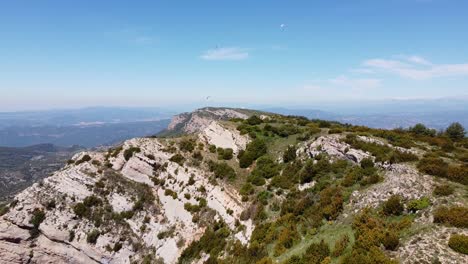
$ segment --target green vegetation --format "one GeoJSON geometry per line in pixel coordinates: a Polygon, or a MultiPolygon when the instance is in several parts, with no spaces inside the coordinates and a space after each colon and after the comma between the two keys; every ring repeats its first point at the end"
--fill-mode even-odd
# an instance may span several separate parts
{"type": "Polygon", "coordinates": [[[209,169],[212,173],[213,172],[216,178],[224,179],[225,178],[232,180],[236,178],[236,171],[225,162],[221,162],[219,163],[211,161],[208,162],[209,169]]]}
{"type": "Polygon", "coordinates": [[[127,162],[132,156],[133,158],[134,153],[138,153],[141,152],[141,149],[137,147],[131,147],[127,149],[124,152],[124,158],[127,162]]]}
{"type": "Polygon", "coordinates": [[[468,236],[460,234],[455,234],[450,237],[448,244],[450,248],[458,252],[463,254],[468,255],[468,236]]]}
{"type": "Polygon", "coordinates": [[[36,208],[35,208],[32,213],[29,223],[33,225],[32,229],[30,229],[30,234],[33,238],[38,236],[39,234],[39,227],[41,223],[45,220],[46,216],[44,211],[40,209],[36,208]]]}
{"type": "Polygon", "coordinates": [[[296,159],[296,151],[297,151],[296,147],[292,146],[288,146],[288,147],[285,151],[283,155],[283,162],[286,163],[293,161],[296,159]]]}
{"type": "Polygon", "coordinates": [[[220,160],[231,160],[233,157],[233,149],[229,148],[224,149],[222,148],[217,148],[218,158],[220,160]]]}
{"type": "Polygon", "coordinates": [[[450,165],[441,158],[434,156],[427,156],[419,161],[418,165],[418,169],[423,173],[427,174],[441,177],[446,178],[452,181],[457,182],[468,185],[468,165],[465,164],[461,165],[450,165]]]}
{"type": "Polygon", "coordinates": [[[468,228],[468,208],[459,206],[446,207],[444,206],[436,209],[434,213],[434,223],[439,223],[451,226],[463,228],[468,228]]]}
{"type": "Polygon", "coordinates": [[[91,161],[91,157],[87,154],[83,155],[83,157],[75,162],[75,165],[78,165],[85,162],[91,161]]]}
{"type": "Polygon", "coordinates": [[[430,201],[427,197],[423,197],[419,199],[410,200],[407,204],[407,210],[413,213],[415,213],[420,210],[422,210],[428,208],[431,204],[430,205],[430,201]]]}
{"type": "Polygon", "coordinates": [[[427,128],[424,124],[419,123],[414,126],[409,128],[408,131],[415,134],[415,135],[426,136],[434,137],[436,135],[437,131],[434,129],[427,128]]]}
{"type": "Polygon", "coordinates": [[[454,188],[448,184],[444,184],[440,185],[437,185],[434,189],[433,194],[437,196],[447,196],[453,194],[454,190],[454,188]]]}
{"type": "Polygon", "coordinates": [[[196,141],[192,139],[184,139],[179,142],[179,147],[181,151],[186,152],[191,152],[195,149],[196,145],[196,141]]]}
{"type": "Polygon", "coordinates": [[[464,138],[466,133],[465,129],[460,123],[456,122],[454,123],[453,123],[445,130],[445,134],[450,138],[453,140],[460,140],[464,138]]]}
{"type": "Polygon", "coordinates": [[[180,155],[182,154],[176,153],[178,154],[173,155],[169,160],[173,162],[177,163],[182,166],[185,160],[184,156],[180,155]]]}
{"type": "Polygon", "coordinates": [[[260,139],[256,139],[254,140],[248,144],[245,151],[240,151],[238,155],[239,161],[239,166],[242,168],[246,168],[250,166],[253,162],[263,155],[267,153],[267,146],[264,140],[260,139]]]}
{"type": "Polygon", "coordinates": [[[382,210],[385,215],[400,215],[403,213],[404,207],[401,201],[401,197],[397,195],[392,195],[388,200],[383,203],[383,207],[382,210]]]}
{"type": "Polygon", "coordinates": [[[87,242],[91,244],[95,244],[97,240],[100,235],[100,234],[99,230],[93,229],[95,230],[93,230],[89,233],[87,235],[87,242]]]}
{"type": "Polygon", "coordinates": [[[352,134],[348,134],[346,137],[345,142],[352,146],[354,148],[360,149],[368,152],[375,156],[377,162],[385,162],[385,161],[393,163],[406,162],[417,161],[418,157],[412,153],[404,151],[400,151],[388,146],[376,143],[370,142],[365,142],[358,139],[356,135],[352,134]]]}

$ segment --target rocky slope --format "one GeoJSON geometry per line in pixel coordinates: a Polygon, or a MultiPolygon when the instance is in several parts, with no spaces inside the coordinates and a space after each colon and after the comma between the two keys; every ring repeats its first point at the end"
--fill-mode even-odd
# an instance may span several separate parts
{"type": "MultiPolygon", "coordinates": [[[[126,141],[120,148],[109,153],[95,152],[86,152],[75,155],[72,160],[76,163],[67,166],[39,184],[34,185],[15,197],[14,206],[0,219],[0,260],[10,263],[128,263],[132,261],[141,261],[148,254],[166,263],[174,263],[186,246],[203,234],[206,225],[216,219],[222,220],[235,232],[233,238],[247,244],[253,228],[251,220],[239,221],[239,216],[247,205],[241,202],[237,191],[227,186],[209,181],[209,173],[205,169],[186,163],[171,161],[174,150],[168,150],[169,146],[167,141],[154,138],[139,138],[126,141]],[[90,197],[99,197],[99,205],[105,212],[93,212],[87,217],[77,217],[76,206],[90,197]],[[45,216],[32,240],[30,233],[35,230],[34,219],[38,212],[42,212],[45,216]],[[135,209],[137,203],[141,202],[140,189],[145,189],[146,195],[153,198],[144,203],[144,208],[135,209]],[[187,204],[204,207],[197,214],[187,210],[187,204]],[[96,241],[90,244],[88,238],[95,229],[100,231],[96,241]],[[124,155],[138,149],[129,157],[124,155]],[[120,215],[130,212],[130,217],[120,215]],[[116,245],[121,249],[115,250],[116,245]]],[[[201,142],[216,144],[222,147],[233,147],[237,151],[245,147],[247,139],[211,120],[211,124],[203,123],[191,124],[189,128],[203,131],[200,135],[201,142]]],[[[234,111],[226,111],[231,115],[234,111]]]]}
{"type": "MultiPolygon", "coordinates": [[[[433,189],[441,183],[441,179],[419,172],[412,162],[389,162],[355,144],[364,142],[416,159],[426,154],[428,147],[401,148],[372,135],[356,135],[354,144],[346,139],[351,132],[332,134],[301,118],[264,114],[257,118],[254,111],[218,108],[207,108],[176,116],[167,130],[186,135],[169,138],[137,138],[125,141],[121,146],[102,152],[83,152],[75,155],[71,163],[44,180],[21,192],[0,219],[0,263],[203,263],[223,259],[228,263],[282,263],[290,257],[297,257],[304,263],[321,263],[310,260],[307,248],[320,238],[325,238],[333,248],[338,237],[335,233],[353,234],[355,218],[368,210],[374,210],[377,221],[390,221],[387,228],[403,225],[398,247],[391,250],[376,248],[385,256],[404,263],[439,261],[443,263],[467,263],[468,257],[451,249],[447,244],[452,233],[468,234],[467,228],[435,225],[434,220],[435,207],[442,205],[466,206],[466,199],[460,186],[456,184],[456,192],[446,197],[432,196],[433,189]],[[407,202],[429,197],[432,205],[411,213],[405,204],[404,216],[383,218],[379,213],[383,203],[395,195],[407,202]],[[365,164],[370,164],[369,172],[377,177],[366,183],[368,175],[349,184],[344,182],[351,175],[364,169],[365,164]],[[227,121],[234,118],[241,121],[227,121]]],[[[354,252],[355,239],[351,239],[340,255],[331,254],[334,263],[341,263],[354,252]]],[[[379,255],[383,263],[390,263],[383,257],[379,255]]]]}

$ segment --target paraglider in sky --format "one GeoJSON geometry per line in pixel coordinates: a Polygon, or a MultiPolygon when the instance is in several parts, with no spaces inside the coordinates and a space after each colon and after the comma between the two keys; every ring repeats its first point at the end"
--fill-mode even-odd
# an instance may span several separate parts
{"type": "Polygon", "coordinates": [[[206,100],[209,100],[211,97],[212,96],[208,96],[207,95],[206,100]]]}

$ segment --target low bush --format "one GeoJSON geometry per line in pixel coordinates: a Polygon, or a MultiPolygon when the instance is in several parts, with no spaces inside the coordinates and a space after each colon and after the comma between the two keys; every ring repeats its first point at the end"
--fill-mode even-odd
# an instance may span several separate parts
{"type": "Polygon", "coordinates": [[[399,238],[397,233],[392,231],[387,231],[383,237],[382,238],[382,244],[384,245],[385,249],[394,251],[395,250],[398,248],[399,244],[399,238]]]}
{"type": "Polygon", "coordinates": [[[372,159],[368,158],[364,158],[366,159],[361,160],[360,164],[361,168],[366,169],[366,168],[370,168],[374,167],[374,163],[372,159]]]}
{"type": "Polygon", "coordinates": [[[459,206],[447,207],[442,206],[436,209],[434,213],[434,223],[439,223],[457,227],[464,228],[468,228],[468,208],[459,206]]]}
{"type": "Polygon", "coordinates": [[[75,164],[78,165],[85,162],[91,161],[91,157],[87,154],[85,154],[81,159],[76,161],[75,164]]]}
{"type": "Polygon", "coordinates": [[[440,158],[436,157],[432,157],[428,156],[420,160],[417,166],[420,171],[427,174],[442,177],[446,177],[448,168],[448,164],[440,158]]]}
{"type": "Polygon", "coordinates": [[[181,151],[186,152],[192,152],[195,148],[196,144],[195,140],[191,139],[184,139],[179,142],[179,147],[181,151]]]}
{"type": "Polygon", "coordinates": [[[448,243],[449,247],[456,251],[457,252],[467,255],[468,255],[468,236],[461,234],[452,234],[450,238],[448,243]]]}
{"type": "Polygon", "coordinates": [[[434,189],[433,194],[437,196],[447,196],[453,194],[454,190],[454,188],[448,184],[444,184],[440,185],[437,185],[434,189]]]}
{"type": "Polygon", "coordinates": [[[231,160],[233,157],[233,149],[231,148],[222,149],[224,148],[218,148],[217,151],[218,155],[218,159],[221,160],[231,160]]]}
{"type": "Polygon", "coordinates": [[[293,161],[296,159],[296,152],[297,150],[295,146],[288,146],[288,147],[284,153],[283,154],[283,162],[286,163],[293,161]]]}
{"type": "Polygon", "coordinates": [[[93,230],[89,233],[87,235],[87,242],[91,244],[95,244],[97,240],[100,235],[100,232],[96,229],[93,230]]]}
{"type": "Polygon", "coordinates": [[[33,225],[33,228],[36,228],[36,230],[45,219],[45,214],[43,210],[37,208],[33,210],[32,215],[32,216],[29,222],[33,225]]]}
{"type": "Polygon", "coordinates": [[[221,162],[219,163],[211,161],[210,160],[208,164],[210,172],[213,172],[216,178],[220,178],[222,179],[227,178],[231,180],[236,178],[236,171],[225,162],[221,162]]]}
{"type": "Polygon", "coordinates": [[[348,246],[350,239],[348,235],[346,234],[342,236],[335,242],[334,248],[332,254],[333,257],[338,257],[342,255],[348,246]]]}
{"type": "Polygon", "coordinates": [[[246,123],[250,125],[258,125],[262,123],[263,121],[258,116],[254,115],[245,120],[246,123]]]}
{"type": "Polygon", "coordinates": [[[184,156],[180,155],[182,154],[176,153],[178,154],[173,155],[169,160],[178,164],[182,166],[185,160],[184,156]]]}
{"type": "Polygon", "coordinates": [[[456,182],[466,185],[468,185],[468,165],[461,165],[457,166],[453,165],[448,167],[446,178],[450,180],[456,182]]]}
{"type": "Polygon", "coordinates": [[[396,195],[392,195],[388,200],[383,203],[383,207],[382,210],[385,215],[400,215],[403,213],[404,207],[401,201],[401,200],[400,196],[396,195]]]}
{"type": "Polygon", "coordinates": [[[430,205],[430,200],[426,197],[422,197],[421,199],[417,199],[411,200],[408,202],[407,207],[408,211],[415,213],[420,210],[422,210],[429,207],[430,205]]]}
{"type": "Polygon", "coordinates": [[[137,147],[131,147],[127,149],[124,152],[124,157],[127,162],[132,156],[133,158],[134,153],[138,153],[141,152],[141,149],[137,147]]]}

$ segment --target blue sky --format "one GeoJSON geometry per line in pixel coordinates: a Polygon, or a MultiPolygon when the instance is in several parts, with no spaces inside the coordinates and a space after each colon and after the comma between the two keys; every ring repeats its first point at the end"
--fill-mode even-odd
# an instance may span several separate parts
{"type": "Polygon", "coordinates": [[[110,1],[16,0],[0,2],[0,111],[106,105],[145,106],[165,106],[179,104],[219,104],[233,102],[245,104],[312,105],[316,102],[348,100],[367,100],[393,98],[432,98],[452,96],[466,96],[468,92],[468,1],[456,0],[283,1],[178,1],[110,1]]]}

